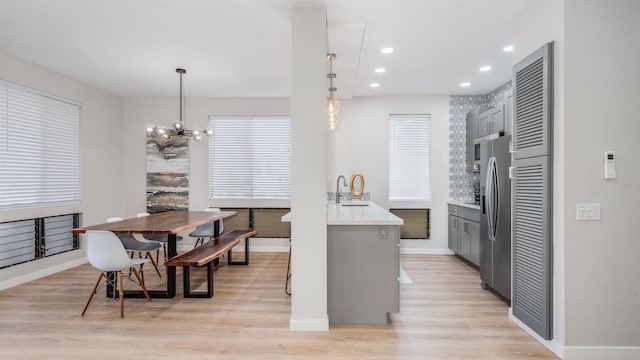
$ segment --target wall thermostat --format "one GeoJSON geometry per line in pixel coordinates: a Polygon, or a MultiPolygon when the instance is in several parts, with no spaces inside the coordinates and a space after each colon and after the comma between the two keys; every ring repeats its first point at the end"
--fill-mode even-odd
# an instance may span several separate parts
{"type": "Polygon", "coordinates": [[[612,151],[605,151],[604,154],[604,178],[607,179],[615,179],[616,177],[615,157],[615,153],[612,151]]]}

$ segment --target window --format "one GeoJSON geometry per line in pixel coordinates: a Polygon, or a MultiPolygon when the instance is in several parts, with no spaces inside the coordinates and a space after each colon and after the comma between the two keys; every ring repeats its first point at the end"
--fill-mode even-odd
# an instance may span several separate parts
{"type": "Polygon", "coordinates": [[[80,175],[79,142],[80,105],[64,99],[4,81],[0,80],[0,208],[18,208],[74,204],[80,203],[80,175]]]}
{"type": "Polygon", "coordinates": [[[431,200],[430,185],[430,114],[389,114],[389,144],[390,148],[389,167],[389,200],[393,201],[420,200],[431,200]]]}
{"type": "Polygon", "coordinates": [[[79,213],[63,215],[0,223],[0,263],[0,269],[6,267],[29,261],[38,259],[73,250],[79,249],[78,235],[69,233],[71,229],[78,227],[79,213]]]}
{"type": "Polygon", "coordinates": [[[209,125],[214,131],[214,135],[209,142],[209,198],[214,199],[289,199],[291,192],[291,121],[289,116],[209,116],[209,125]]]}

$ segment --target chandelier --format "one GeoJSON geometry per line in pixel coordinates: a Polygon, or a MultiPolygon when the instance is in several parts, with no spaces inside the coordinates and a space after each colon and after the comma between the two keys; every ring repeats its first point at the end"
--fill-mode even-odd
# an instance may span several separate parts
{"type": "Polygon", "coordinates": [[[146,130],[148,135],[156,135],[168,140],[172,139],[174,137],[186,137],[198,142],[202,139],[203,135],[210,137],[214,133],[212,129],[206,128],[203,130],[195,129],[185,129],[183,119],[183,75],[187,71],[179,68],[175,70],[180,75],[180,110],[179,121],[175,121],[169,128],[165,127],[158,127],[155,125],[148,125],[146,130]]]}
{"type": "Polygon", "coordinates": [[[327,53],[327,60],[330,64],[330,70],[326,77],[330,79],[329,96],[327,99],[327,106],[326,110],[327,114],[327,124],[330,131],[335,130],[338,122],[339,113],[340,109],[340,104],[338,100],[334,98],[334,92],[338,90],[333,86],[333,80],[336,76],[332,69],[332,63],[336,58],[336,54],[332,53],[327,53]]]}

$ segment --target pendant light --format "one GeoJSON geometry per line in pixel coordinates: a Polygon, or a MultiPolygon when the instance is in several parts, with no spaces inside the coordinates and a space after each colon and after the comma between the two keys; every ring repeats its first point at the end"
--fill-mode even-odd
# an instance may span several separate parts
{"type": "Polygon", "coordinates": [[[327,126],[330,131],[334,131],[336,128],[339,120],[340,104],[338,100],[334,98],[334,92],[338,90],[333,86],[333,80],[336,76],[332,69],[332,63],[336,58],[336,54],[332,53],[327,53],[327,60],[330,64],[330,71],[327,75],[330,81],[329,93],[329,97],[327,99],[327,106],[326,110],[327,114],[327,126]]]}
{"type": "Polygon", "coordinates": [[[208,128],[201,130],[195,128],[190,130],[185,128],[183,120],[183,76],[187,70],[178,68],[176,71],[180,77],[180,92],[179,90],[180,107],[179,120],[174,122],[169,128],[163,127],[158,127],[155,125],[151,125],[147,126],[147,135],[155,135],[160,136],[165,139],[169,140],[176,136],[181,137],[186,137],[198,142],[202,139],[203,135],[209,137],[213,135],[213,130],[208,128]]]}

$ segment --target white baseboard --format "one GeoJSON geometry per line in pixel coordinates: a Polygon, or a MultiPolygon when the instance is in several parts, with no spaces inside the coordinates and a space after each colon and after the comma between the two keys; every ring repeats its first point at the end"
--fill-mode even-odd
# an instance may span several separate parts
{"type": "Polygon", "coordinates": [[[598,360],[605,359],[628,360],[633,360],[640,359],[640,347],[629,347],[585,346],[566,346],[564,349],[564,360],[598,360]]]}
{"type": "Polygon", "coordinates": [[[401,247],[400,252],[402,254],[407,254],[430,255],[454,255],[454,254],[451,250],[447,249],[431,248],[405,248],[401,247]]]}
{"type": "Polygon", "coordinates": [[[328,331],[329,327],[328,316],[324,318],[320,319],[290,319],[290,331],[328,331]]]}
{"type": "Polygon", "coordinates": [[[512,309],[510,306],[508,313],[509,319],[511,320],[519,326],[535,339],[555,354],[562,359],[569,359],[565,357],[565,348],[563,344],[561,344],[554,340],[547,340],[543,338],[529,327],[513,315],[512,309]]]}
{"type": "Polygon", "coordinates": [[[40,270],[28,273],[22,276],[15,277],[5,281],[0,282],[0,291],[6,289],[41,278],[87,263],[86,257],[83,257],[59,264],[53,266],[49,266],[40,270]]]}

